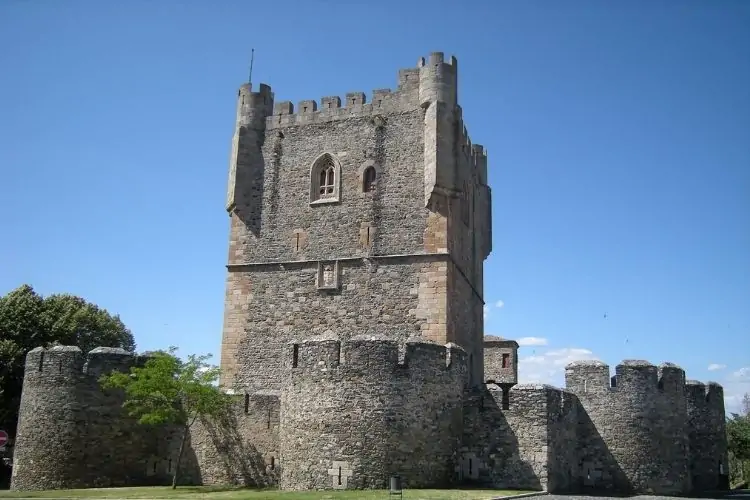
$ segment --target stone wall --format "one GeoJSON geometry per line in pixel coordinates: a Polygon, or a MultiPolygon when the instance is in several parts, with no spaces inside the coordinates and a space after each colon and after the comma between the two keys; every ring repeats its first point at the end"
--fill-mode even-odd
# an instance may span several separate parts
{"type": "Polygon", "coordinates": [[[106,348],[93,349],[86,357],[77,347],[59,346],[47,349],[36,348],[27,355],[24,381],[15,448],[11,488],[20,490],[160,484],[167,484],[174,429],[140,425],[122,410],[123,396],[117,391],[102,391],[98,380],[100,376],[113,370],[125,370],[142,361],[122,349],[106,348]]]}
{"type": "Polygon", "coordinates": [[[619,364],[610,386],[609,367],[601,362],[577,362],[566,366],[566,388],[576,394],[582,406],[578,435],[581,470],[577,481],[582,488],[615,490],[621,492],[650,492],[658,494],[681,494],[690,490],[690,482],[686,466],[687,456],[684,452],[684,439],[670,440],[676,431],[672,427],[684,419],[684,407],[672,407],[669,403],[679,403],[678,389],[674,385],[679,378],[681,369],[670,367],[671,374],[660,385],[658,368],[648,362],[631,360],[619,364]]]}
{"type": "Polygon", "coordinates": [[[280,401],[278,392],[265,390],[253,393],[236,395],[233,408],[229,415],[219,419],[202,419],[196,422],[190,433],[189,448],[194,451],[194,461],[185,464],[186,481],[192,484],[217,485],[267,486],[277,484],[279,475],[279,419],[280,401]]]}
{"type": "Polygon", "coordinates": [[[462,394],[468,380],[465,351],[456,346],[417,342],[406,342],[403,364],[399,362],[399,344],[393,340],[357,337],[344,342],[336,340],[309,340],[290,345],[285,358],[287,382],[282,390],[280,450],[282,460],[281,489],[301,489],[387,488],[388,477],[400,473],[407,488],[448,487],[455,479],[456,455],[461,437],[462,394]]]}
{"type": "Polygon", "coordinates": [[[545,387],[547,414],[547,429],[548,433],[547,446],[547,490],[554,492],[572,492],[578,489],[577,479],[580,475],[578,440],[578,426],[581,416],[582,409],[577,397],[570,392],[550,387],[545,387]]]}
{"type": "Polygon", "coordinates": [[[727,448],[723,388],[718,384],[714,383],[704,384],[699,381],[687,381],[687,422],[689,445],[689,465],[693,488],[698,491],[705,490],[713,490],[728,487],[728,453],[727,448]]]}
{"type": "Polygon", "coordinates": [[[229,289],[234,291],[228,298],[226,313],[223,366],[229,373],[227,379],[234,379],[232,387],[239,392],[253,392],[265,389],[280,390],[282,384],[281,359],[283,347],[288,341],[312,335],[335,335],[345,340],[354,335],[376,334],[401,341],[420,335],[444,344],[446,340],[439,327],[445,326],[445,315],[440,313],[440,303],[445,301],[445,278],[447,266],[443,256],[421,256],[343,260],[338,261],[339,285],[336,290],[320,290],[317,285],[318,262],[288,263],[281,269],[275,265],[254,266],[250,271],[231,272],[229,289]]]}
{"type": "Polygon", "coordinates": [[[467,400],[464,412],[464,434],[461,476],[465,483],[483,487],[562,491],[570,490],[570,475],[577,467],[577,450],[575,446],[578,412],[577,400],[573,395],[553,387],[542,385],[517,385],[510,389],[488,384],[484,388],[475,390],[467,400]]]}
{"type": "MultiPolygon", "coordinates": [[[[684,370],[669,363],[657,367],[641,360],[620,363],[610,383],[608,365],[595,361],[577,362],[566,367],[567,390],[531,385],[470,387],[468,377],[468,356],[461,347],[414,341],[400,342],[371,334],[340,339],[322,337],[285,345],[281,391],[265,390],[238,395],[233,413],[220,420],[200,421],[191,431],[181,467],[181,484],[276,485],[289,489],[332,488],[384,488],[389,475],[402,474],[407,487],[446,487],[462,482],[486,487],[544,489],[554,492],[589,490],[675,494],[726,488],[727,453],[722,387],[714,383],[685,382],[684,370]]],[[[12,488],[18,490],[169,484],[174,469],[181,435],[179,429],[143,426],[123,412],[121,393],[101,390],[98,377],[113,370],[125,370],[145,360],[119,349],[99,348],[85,356],[75,347],[60,346],[33,350],[28,354],[15,452],[12,488]]]]}

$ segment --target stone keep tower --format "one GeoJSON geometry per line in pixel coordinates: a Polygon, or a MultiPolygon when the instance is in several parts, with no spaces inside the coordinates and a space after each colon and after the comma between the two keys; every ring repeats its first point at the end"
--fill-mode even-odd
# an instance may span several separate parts
{"type": "Polygon", "coordinates": [[[223,385],[240,391],[281,390],[284,345],[297,338],[336,338],[346,342],[354,336],[375,335],[402,343],[416,338],[460,345],[467,353],[471,383],[481,383],[483,370],[483,262],[491,251],[490,189],[487,182],[487,158],[482,146],[470,142],[458,103],[457,60],[438,52],[418,61],[417,67],[399,70],[397,90],[374,90],[368,103],[364,92],[348,92],[344,102],[337,96],[299,102],[296,108],[289,102],[276,102],[270,87],[262,83],[255,93],[248,83],[239,89],[226,207],[231,221],[222,352],[223,385]]]}

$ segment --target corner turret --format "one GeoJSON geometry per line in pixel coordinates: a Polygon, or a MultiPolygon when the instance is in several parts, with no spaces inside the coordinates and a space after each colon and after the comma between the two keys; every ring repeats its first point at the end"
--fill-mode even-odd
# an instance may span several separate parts
{"type": "Polygon", "coordinates": [[[451,55],[449,64],[444,61],[444,52],[432,52],[426,62],[424,57],[420,58],[418,62],[419,74],[419,90],[420,106],[426,107],[433,102],[443,102],[453,109],[457,104],[458,85],[457,74],[457,59],[451,55]]]}
{"type": "Polygon", "coordinates": [[[246,83],[241,86],[238,92],[235,131],[233,136],[230,163],[226,209],[230,214],[247,205],[250,200],[246,199],[244,195],[247,190],[242,188],[252,183],[255,177],[253,169],[259,169],[262,175],[263,161],[261,152],[266,126],[266,119],[272,115],[274,106],[274,96],[269,85],[260,84],[258,92],[252,92],[252,84],[246,83]]]}
{"type": "Polygon", "coordinates": [[[458,89],[457,84],[457,60],[452,56],[450,64],[444,62],[444,54],[440,52],[433,52],[426,63],[424,57],[418,61],[419,71],[419,103],[424,110],[424,160],[425,198],[424,202],[426,207],[436,207],[440,204],[435,195],[451,198],[458,198],[462,191],[461,184],[464,176],[459,174],[458,145],[456,138],[463,130],[463,123],[461,119],[461,111],[457,104],[458,89]]]}

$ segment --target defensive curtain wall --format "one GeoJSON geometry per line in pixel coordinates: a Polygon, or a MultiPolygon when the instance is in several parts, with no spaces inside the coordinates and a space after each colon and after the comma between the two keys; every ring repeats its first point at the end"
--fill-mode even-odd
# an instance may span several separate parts
{"type": "MultiPolygon", "coordinates": [[[[669,363],[657,367],[641,360],[619,363],[612,378],[607,365],[596,361],[575,362],[566,367],[566,389],[537,385],[468,387],[467,356],[460,347],[414,340],[402,345],[386,339],[355,337],[347,341],[316,339],[289,344],[283,356],[286,382],[282,390],[237,395],[234,410],[222,420],[199,423],[191,434],[183,461],[183,484],[279,485],[285,489],[385,487],[388,476],[399,473],[409,487],[443,487],[467,483],[489,487],[545,489],[557,492],[591,490],[675,494],[724,488],[727,458],[722,387],[686,380],[683,370],[669,363]]],[[[37,489],[169,484],[180,441],[174,428],[141,426],[122,411],[122,393],[99,389],[98,377],[113,370],[125,370],[147,359],[118,349],[98,348],[84,356],[76,347],[57,346],[28,353],[12,478],[12,489],[37,489]]],[[[489,341],[488,349],[497,349],[497,341],[489,341]]]]}

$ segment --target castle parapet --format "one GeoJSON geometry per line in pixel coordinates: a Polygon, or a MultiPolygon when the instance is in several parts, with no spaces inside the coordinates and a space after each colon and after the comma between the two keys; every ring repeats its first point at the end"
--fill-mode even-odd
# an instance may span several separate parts
{"type": "Polygon", "coordinates": [[[685,384],[686,380],[685,376],[685,372],[682,368],[675,364],[666,362],[660,365],[658,369],[658,385],[661,390],[667,393],[675,393],[682,394],[685,390],[685,384]]]}
{"type": "Polygon", "coordinates": [[[620,390],[651,391],[656,389],[658,384],[658,371],[657,367],[648,361],[640,360],[625,360],[616,366],[616,383],[613,385],[620,390]]]}
{"type": "Polygon", "coordinates": [[[82,372],[84,361],[84,357],[82,352],[78,347],[57,345],[46,349],[41,347],[36,348],[27,353],[25,373],[31,375],[32,379],[42,379],[53,380],[59,384],[62,379],[67,379],[70,383],[75,383],[76,379],[82,372]]]}
{"type": "Polygon", "coordinates": [[[577,394],[603,392],[610,390],[610,372],[609,365],[598,360],[583,360],[569,363],[565,369],[565,374],[566,388],[577,394]]]}
{"type": "MultiPolygon", "coordinates": [[[[269,112],[267,108],[263,108],[265,115],[269,117],[267,127],[272,128],[327,121],[395,112],[414,110],[431,102],[441,102],[451,109],[456,109],[460,118],[460,109],[457,103],[457,58],[451,57],[447,62],[443,52],[434,52],[426,58],[419,58],[416,68],[401,69],[398,73],[398,85],[395,91],[388,88],[379,88],[371,91],[371,99],[369,103],[366,93],[360,90],[347,92],[342,100],[339,96],[324,96],[319,101],[312,99],[306,99],[299,102],[296,108],[288,100],[278,104],[269,112]]],[[[460,142],[468,142],[467,155],[471,157],[472,164],[481,163],[481,154],[477,155],[472,151],[468,134],[464,133],[466,139],[460,142]]],[[[261,89],[258,97],[254,97],[252,102],[260,109],[267,100],[262,97],[265,90],[261,89]]],[[[245,84],[240,91],[249,95],[249,86],[245,84]]],[[[272,98],[269,86],[267,93],[272,98]]]]}
{"type": "Polygon", "coordinates": [[[136,364],[136,358],[133,353],[121,348],[102,347],[98,347],[88,353],[86,363],[84,367],[84,372],[88,375],[96,378],[114,371],[127,372],[136,364]]]}
{"type": "Polygon", "coordinates": [[[317,339],[292,342],[287,345],[286,366],[292,369],[293,373],[314,372],[328,372],[337,368],[342,373],[378,372],[400,377],[399,373],[411,371],[415,374],[422,375],[426,372],[456,372],[458,377],[467,367],[467,355],[463,348],[453,343],[442,345],[426,341],[409,341],[405,343],[405,355],[403,361],[399,361],[399,343],[393,340],[371,336],[356,336],[345,342],[335,339],[317,339]]]}

